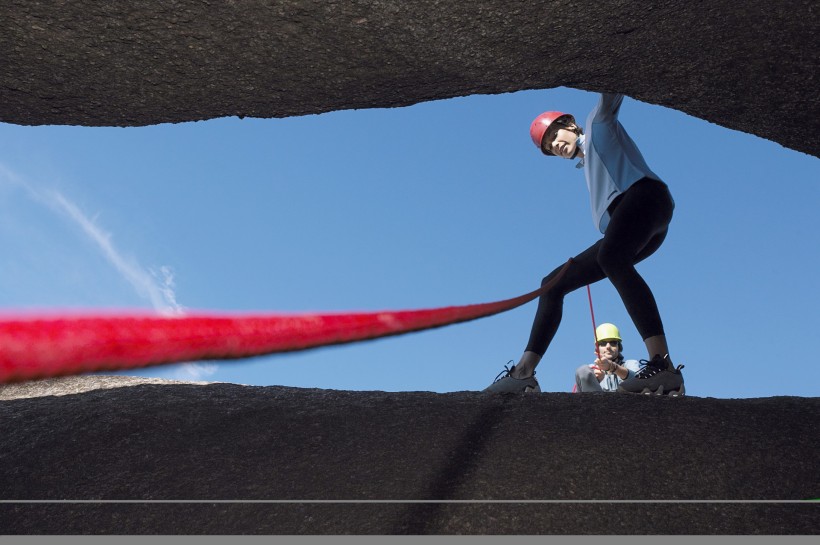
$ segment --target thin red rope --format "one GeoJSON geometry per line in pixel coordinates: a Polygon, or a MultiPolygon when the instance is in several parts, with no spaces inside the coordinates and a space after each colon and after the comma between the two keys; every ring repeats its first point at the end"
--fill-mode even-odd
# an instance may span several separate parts
{"type": "Polygon", "coordinates": [[[248,315],[200,314],[172,317],[130,313],[121,315],[34,316],[0,318],[0,383],[107,370],[123,370],[169,363],[221,359],[234,359],[366,340],[434,328],[488,316],[516,308],[534,299],[552,287],[563,275],[571,263],[571,258],[552,281],[530,293],[506,300],[489,303],[420,310],[338,314],[275,315],[271,314],[248,315]]]}
{"type": "Polygon", "coordinates": [[[589,285],[587,285],[588,298],[592,322],[595,351],[598,359],[600,359],[600,351],[598,345],[597,333],[597,329],[592,300],[591,294],[591,290],[589,285]]]}

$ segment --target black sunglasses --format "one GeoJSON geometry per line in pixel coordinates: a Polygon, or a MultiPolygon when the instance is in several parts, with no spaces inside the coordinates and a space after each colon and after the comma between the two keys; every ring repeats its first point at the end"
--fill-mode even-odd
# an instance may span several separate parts
{"type": "Polygon", "coordinates": [[[617,347],[619,343],[619,341],[615,340],[605,340],[603,341],[598,341],[597,345],[603,347],[605,346],[609,344],[609,345],[617,347]]]}

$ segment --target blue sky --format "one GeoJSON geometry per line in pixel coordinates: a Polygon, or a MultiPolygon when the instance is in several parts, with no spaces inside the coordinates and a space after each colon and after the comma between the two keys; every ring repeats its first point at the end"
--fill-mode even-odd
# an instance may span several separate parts
{"type": "MultiPolygon", "coordinates": [[[[405,108],[346,111],[283,119],[225,119],[137,128],[29,127],[0,125],[0,310],[111,309],[306,312],[425,308],[495,301],[536,289],[544,275],[600,237],[593,224],[583,175],[571,162],[541,156],[528,138],[530,120],[545,109],[560,109],[583,119],[596,102],[597,94],[562,88],[423,103],[405,108]]],[[[815,212],[820,204],[820,161],[766,140],[628,98],[619,117],[651,166],[668,183],[677,204],[669,235],[661,249],[639,267],[658,299],[674,361],[683,365],[688,394],[703,397],[819,396],[820,388],[812,372],[817,327],[819,239],[815,212]]],[[[236,361],[163,366],[127,373],[155,377],[333,389],[443,392],[484,389],[509,360],[517,360],[527,342],[535,301],[505,314],[430,331],[374,341],[236,361]]],[[[575,367],[593,359],[592,328],[585,289],[566,297],[563,323],[537,373],[543,391],[570,391],[575,367]]],[[[606,280],[591,287],[597,322],[612,321],[621,328],[627,358],[646,358],[641,340],[610,283],[606,280]]]]}

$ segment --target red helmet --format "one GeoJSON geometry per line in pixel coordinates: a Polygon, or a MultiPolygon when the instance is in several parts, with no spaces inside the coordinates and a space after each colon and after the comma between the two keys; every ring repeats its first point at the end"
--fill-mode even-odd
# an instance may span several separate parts
{"type": "Polygon", "coordinates": [[[534,119],[530,128],[530,135],[535,145],[546,155],[553,155],[552,153],[542,147],[542,140],[550,125],[557,119],[563,117],[568,117],[570,122],[575,123],[574,117],[570,114],[557,111],[549,111],[541,114],[534,119]]]}

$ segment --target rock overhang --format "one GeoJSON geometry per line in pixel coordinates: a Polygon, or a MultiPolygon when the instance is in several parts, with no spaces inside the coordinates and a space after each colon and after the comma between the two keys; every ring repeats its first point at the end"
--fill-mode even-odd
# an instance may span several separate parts
{"type": "Polygon", "coordinates": [[[209,2],[202,0],[115,2],[77,1],[56,4],[13,1],[4,14],[0,37],[4,60],[0,68],[0,121],[24,125],[136,126],[233,116],[269,118],[295,116],[345,109],[405,106],[428,100],[564,86],[583,90],[622,92],[642,101],[673,108],[720,125],[766,138],[807,154],[820,156],[820,139],[814,120],[820,118],[815,82],[819,55],[812,48],[818,17],[810,1],[790,2],[788,6],[763,1],[688,3],[665,0],[649,3],[630,0],[607,2],[487,0],[478,4],[429,0],[410,2],[391,0],[209,2]]]}

